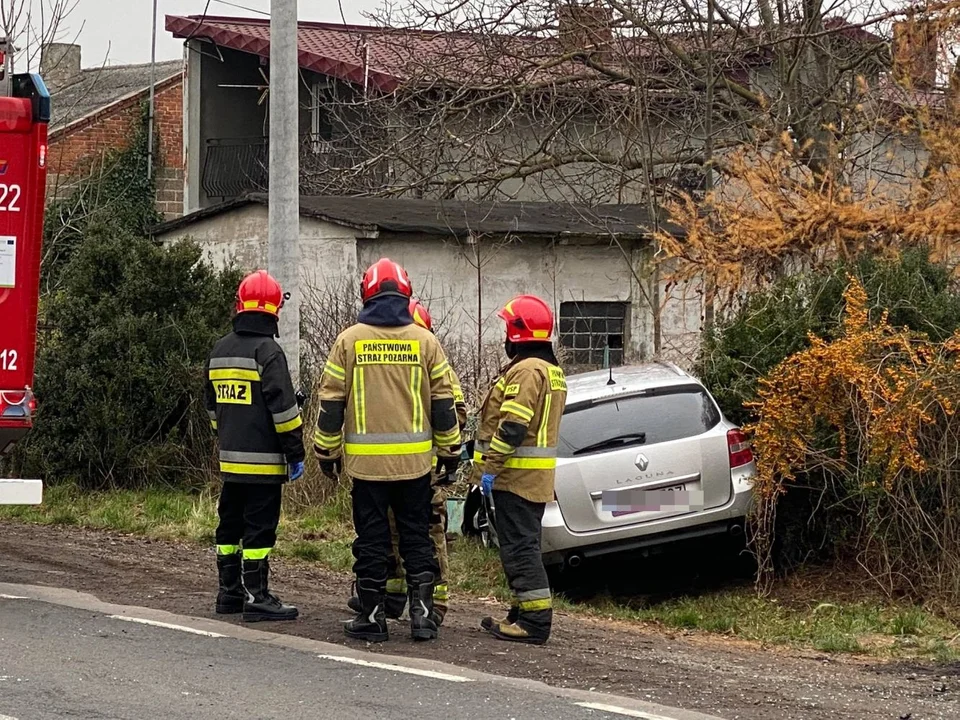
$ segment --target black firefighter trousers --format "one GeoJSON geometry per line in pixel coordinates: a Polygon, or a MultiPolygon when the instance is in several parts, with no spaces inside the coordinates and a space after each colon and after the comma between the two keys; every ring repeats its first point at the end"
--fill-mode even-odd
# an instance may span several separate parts
{"type": "Polygon", "coordinates": [[[501,561],[510,587],[515,597],[515,605],[519,610],[517,624],[533,636],[545,639],[549,638],[552,622],[552,599],[547,572],[543,563],[541,549],[542,520],[546,504],[531,502],[511,492],[493,489],[494,513],[501,561]]]}
{"type": "Polygon", "coordinates": [[[368,579],[385,585],[388,574],[388,565],[392,552],[391,530],[387,511],[392,508],[399,538],[398,546],[409,584],[413,576],[428,572],[433,573],[435,579],[439,579],[439,567],[429,533],[432,491],[430,473],[415,480],[386,480],[376,481],[353,479],[352,500],[356,538],[353,544],[354,572],[358,579],[368,579]]]}
{"type": "Polygon", "coordinates": [[[239,552],[242,542],[243,558],[255,560],[264,559],[275,545],[281,510],[282,484],[224,482],[220,497],[218,511],[220,522],[215,532],[218,555],[231,555],[239,552]]]}

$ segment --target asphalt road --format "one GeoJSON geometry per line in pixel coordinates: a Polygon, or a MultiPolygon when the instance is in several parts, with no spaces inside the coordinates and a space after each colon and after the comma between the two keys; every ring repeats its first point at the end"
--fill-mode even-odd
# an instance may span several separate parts
{"type": "Polygon", "coordinates": [[[558,690],[530,681],[500,678],[429,661],[394,658],[300,638],[289,637],[218,622],[177,616],[152,610],[108,605],[83,594],[46,588],[0,585],[0,720],[94,719],[167,720],[287,719],[451,720],[473,718],[515,720],[614,720],[631,717],[653,720],[712,720],[702,715],[659,707],[597,693],[558,690]]]}

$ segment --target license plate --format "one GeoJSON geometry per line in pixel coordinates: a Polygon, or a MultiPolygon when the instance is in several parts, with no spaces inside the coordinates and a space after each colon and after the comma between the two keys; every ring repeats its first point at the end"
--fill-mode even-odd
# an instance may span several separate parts
{"type": "Polygon", "coordinates": [[[611,512],[613,517],[620,517],[647,512],[661,512],[665,510],[673,511],[677,507],[673,500],[673,494],[686,492],[686,485],[681,485],[659,488],[655,490],[645,490],[639,489],[604,491],[601,500],[603,510],[611,512]]]}

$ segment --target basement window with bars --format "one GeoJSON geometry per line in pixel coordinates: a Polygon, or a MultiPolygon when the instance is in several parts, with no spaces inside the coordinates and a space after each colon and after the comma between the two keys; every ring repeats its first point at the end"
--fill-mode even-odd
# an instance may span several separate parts
{"type": "Polygon", "coordinates": [[[574,365],[584,365],[603,366],[605,348],[609,347],[609,359],[611,366],[622,365],[625,343],[627,304],[619,302],[563,302],[560,307],[559,332],[561,345],[567,350],[574,365]]]}

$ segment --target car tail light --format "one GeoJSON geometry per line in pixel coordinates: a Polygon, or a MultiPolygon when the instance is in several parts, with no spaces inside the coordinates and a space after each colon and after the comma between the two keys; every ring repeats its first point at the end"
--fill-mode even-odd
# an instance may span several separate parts
{"type": "Polygon", "coordinates": [[[753,462],[754,456],[751,444],[746,434],[738,428],[728,431],[727,436],[730,466],[732,468],[742,466],[753,462]]]}

